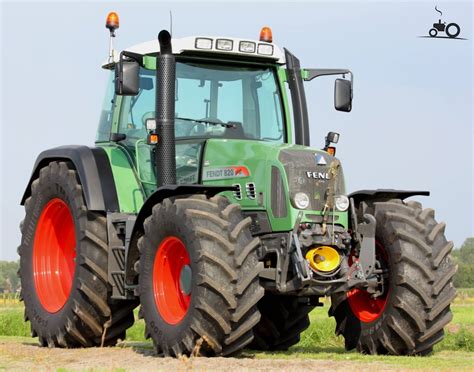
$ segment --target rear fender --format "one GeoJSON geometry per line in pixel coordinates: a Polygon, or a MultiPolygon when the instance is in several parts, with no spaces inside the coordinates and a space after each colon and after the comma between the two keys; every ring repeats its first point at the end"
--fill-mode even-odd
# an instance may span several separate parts
{"type": "Polygon", "coordinates": [[[23,206],[27,198],[31,196],[31,185],[34,180],[39,177],[40,169],[46,166],[53,161],[67,161],[72,162],[78,174],[83,190],[85,200],[87,208],[91,211],[119,212],[119,207],[115,184],[107,155],[102,148],[91,148],[84,146],[69,145],[71,146],[62,146],[43,151],[37,158],[27,186],[20,203],[23,206]]]}

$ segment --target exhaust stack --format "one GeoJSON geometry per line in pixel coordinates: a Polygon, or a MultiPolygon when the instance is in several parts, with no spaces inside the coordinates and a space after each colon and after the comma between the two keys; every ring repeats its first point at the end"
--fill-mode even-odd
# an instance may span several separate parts
{"type": "Polygon", "coordinates": [[[155,146],[155,156],[157,187],[176,184],[175,135],[175,93],[176,63],[174,55],[172,53],[171,36],[168,31],[163,30],[158,34],[158,39],[160,46],[160,52],[156,60],[156,105],[155,109],[156,129],[158,136],[158,142],[155,146]]]}

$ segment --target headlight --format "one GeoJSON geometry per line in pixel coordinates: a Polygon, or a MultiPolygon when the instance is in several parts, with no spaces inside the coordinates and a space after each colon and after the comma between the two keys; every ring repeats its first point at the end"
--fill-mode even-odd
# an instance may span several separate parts
{"type": "Polygon", "coordinates": [[[347,196],[343,195],[339,195],[335,197],[335,206],[338,211],[342,212],[346,211],[349,207],[349,200],[347,196]]]}
{"type": "Polygon", "coordinates": [[[309,206],[310,202],[309,196],[305,193],[303,192],[299,192],[295,194],[293,198],[294,205],[299,209],[305,209],[309,206]]]}

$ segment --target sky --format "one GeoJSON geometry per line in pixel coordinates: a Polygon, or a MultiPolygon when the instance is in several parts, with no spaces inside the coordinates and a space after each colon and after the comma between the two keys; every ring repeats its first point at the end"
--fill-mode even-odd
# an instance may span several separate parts
{"type": "Polygon", "coordinates": [[[1,25],[0,92],[0,259],[17,260],[16,247],[20,244],[19,222],[24,218],[24,209],[19,204],[37,155],[44,149],[66,144],[93,145],[108,73],[99,67],[108,56],[108,31],[104,28],[108,11],[118,11],[121,21],[115,42],[117,49],[154,39],[160,30],[169,27],[169,10],[173,12],[173,36],[210,35],[257,39],[262,26],[271,26],[275,43],[292,51],[300,60],[304,68],[350,68],[354,74],[354,99],[352,113],[336,112],[333,105],[333,77],[314,79],[306,87],[311,129],[311,146],[322,147],[327,131],[339,132],[338,156],[342,161],[348,190],[383,188],[430,190],[432,196],[416,198],[427,207],[436,209],[436,219],[447,222],[446,235],[459,247],[467,236],[474,236],[473,163],[473,2],[368,2],[360,1],[338,2],[199,2],[100,2],[90,1],[40,2],[2,1],[0,8],[1,25]],[[443,12],[442,21],[459,23],[462,39],[423,38],[439,17],[435,5],[443,12]]]}

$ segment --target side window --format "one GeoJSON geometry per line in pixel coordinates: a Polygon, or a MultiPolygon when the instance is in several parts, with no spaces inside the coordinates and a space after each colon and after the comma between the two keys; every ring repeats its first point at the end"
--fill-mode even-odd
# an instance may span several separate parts
{"type": "Polygon", "coordinates": [[[146,138],[146,130],[145,123],[146,119],[154,117],[155,97],[154,81],[152,76],[153,72],[142,70],[140,76],[140,89],[138,95],[134,96],[123,96],[121,108],[119,128],[120,133],[126,134],[126,143],[134,144],[137,140],[146,138]]]}
{"type": "Polygon", "coordinates": [[[112,123],[112,120],[115,103],[114,86],[114,73],[115,72],[111,71],[109,77],[100,116],[98,129],[96,138],[96,142],[105,142],[109,141],[112,123]]]}

